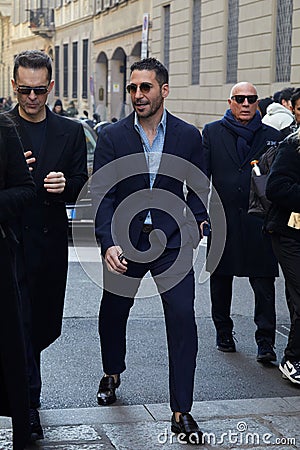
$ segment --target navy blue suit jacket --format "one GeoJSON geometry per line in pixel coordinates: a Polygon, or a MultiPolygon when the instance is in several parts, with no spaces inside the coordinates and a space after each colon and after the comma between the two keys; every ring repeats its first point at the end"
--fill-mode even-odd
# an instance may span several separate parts
{"type": "Polygon", "coordinates": [[[95,226],[96,236],[100,243],[103,256],[110,246],[120,245],[127,255],[130,250],[128,242],[128,236],[132,245],[136,246],[147,214],[150,209],[154,229],[162,231],[166,238],[166,247],[171,248],[176,248],[190,240],[195,247],[199,241],[198,225],[195,228],[195,220],[198,224],[207,218],[206,208],[200,198],[205,200],[208,192],[208,184],[206,178],[201,175],[204,165],[201,135],[198,129],[167,112],[166,132],[162,157],[157,175],[152,190],[150,190],[148,167],[141,139],[134,127],[134,112],[122,120],[103,129],[98,138],[94,161],[94,173],[91,185],[92,196],[95,209],[100,205],[97,213],[95,226]],[[187,181],[187,189],[185,194],[183,181],[187,181]]]}

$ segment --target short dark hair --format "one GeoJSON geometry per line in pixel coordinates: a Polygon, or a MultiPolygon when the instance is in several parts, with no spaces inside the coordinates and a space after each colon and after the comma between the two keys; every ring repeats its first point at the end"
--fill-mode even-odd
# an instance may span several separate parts
{"type": "Polygon", "coordinates": [[[299,100],[300,98],[300,88],[297,88],[294,92],[294,93],[291,98],[292,107],[295,108],[297,100],[299,100]]]}
{"type": "Polygon", "coordinates": [[[25,68],[38,69],[46,67],[48,72],[48,79],[50,84],[52,77],[52,63],[51,59],[45,52],[38,50],[27,50],[18,54],[15,58],[14,63],[13,75],[15,82],[17,79],[18,70],[20,66],[25,68]]]}
{"type": "Polygon", "coordinates": [[[156,79],[161,86],[168,83],[169,76],[168,75],[168,71],[164,65],[155,58],[150,57],[152,58],[146,58],[136,62],[131,65],[130,69],[131,73],[136,70],[140,71],[144,70],[151,71],[155,71],[156,75],[156,79]]]}
{"type": "Polygon", "coordinates": [[[279,99],[279,103],[282,103],[282,100],[289,101],[291,98],[294,92],[294,88],[292,87],[287,87],[289,88],[285,88],[282,90],[281,91],[279,99]]]}

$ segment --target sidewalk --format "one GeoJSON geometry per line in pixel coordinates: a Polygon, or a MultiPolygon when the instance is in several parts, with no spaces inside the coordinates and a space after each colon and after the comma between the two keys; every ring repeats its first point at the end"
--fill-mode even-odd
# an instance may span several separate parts
{"type": "MultiPolygon", "coordinates": [[[[154,449],[171,450],[181,450],[188,447],[170,432],[170,412],[168,404],[153,404],[150,405],[98,407],[92,408],[56,410],[41,410],[40,414],[45,433],[45,439],[29,449],[58,450],[150,450],[154,449]]],[[[220,449],[245,450],[253,449],[288,450],[300,448],[300,397],[294,397],[195,402],[192,412],[200,427],[206,434],[206,444],[200,448],[207,449],[220,449]]],[[[11,436],[10,419],[0,418],[0,450],[11,450],[11,436]]]]}

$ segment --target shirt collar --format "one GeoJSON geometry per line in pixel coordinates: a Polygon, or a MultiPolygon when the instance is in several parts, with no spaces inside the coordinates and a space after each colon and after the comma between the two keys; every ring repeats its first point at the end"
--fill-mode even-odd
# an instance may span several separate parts
{"type": "MultiPolygon", "coordinates": [[[[167,113],[165,107],[163,110],[163,114],[161,120],[158,125],[157,129],[161,126],[162,126],[164,135],[166,131],[167,113]]],[[[134,118],[134,126],[137,131],[140,132],[141,125],[140,125],[137,114],[135,111],[134,118]]]]}

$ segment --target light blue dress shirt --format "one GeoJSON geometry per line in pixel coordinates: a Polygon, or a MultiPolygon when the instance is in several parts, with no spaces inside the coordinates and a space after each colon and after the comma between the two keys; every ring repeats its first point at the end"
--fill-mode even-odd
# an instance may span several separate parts
{"type": "MultiPolygon", "coordinates": [[[[152,189],[159,167],[163,150],[166,131],[166,125],[167,117],[166,110],[164,109],[161,121],[158,125],[156,131],[156,135],[151,146],[149,142],[148,138],[143,128],[139,123],[137,114],[135,112],[134,126],[136,130],[140,135],[148,167],[149,173],[150,189],[152,189]]],[[[152,224],[151,215],[149,211],[145,220],[144,224],[152,224]]]]}

